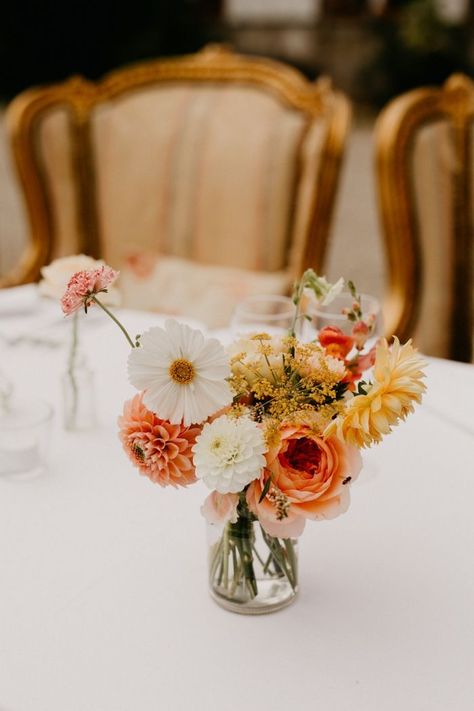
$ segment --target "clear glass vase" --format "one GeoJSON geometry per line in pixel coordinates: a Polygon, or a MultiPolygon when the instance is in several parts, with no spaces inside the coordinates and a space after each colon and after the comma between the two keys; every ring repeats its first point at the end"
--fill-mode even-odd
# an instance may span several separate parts
{"type": "Polygon", "coordinates": [[[94,375],[87,362],[85,355],[79,347],[79,327],[78,310],[73,315],[71,323],[71,337],[66,371],[61,378],[63,407],[63,420],[64,428],[69,431],[84,431],[92,429],[96,426],[96,412],[94,392],[94,375]]]}
{"type": "Polygon", "coordinates": [[[84,431],[92,429],[96,426],[96,413],[94,391],[94,375],[87,363],[82,353],[77,353],[72,366],[62,375],[63,413],[64,428],[69,431],[84,431]]]}
{"type": "Polygon", "coordinates": [[[283,539],[270,536],[263,530],[255,518],[240,515],[236,523],[227,523],[223,528],[208,523],[209,563],[209,583],[211,595],[218,604],[228,610],[243,614],[264,614],[278,610],[290,604],[295,598],[298,588],[297,555],[297,541],[293,539],[283,539]]]}

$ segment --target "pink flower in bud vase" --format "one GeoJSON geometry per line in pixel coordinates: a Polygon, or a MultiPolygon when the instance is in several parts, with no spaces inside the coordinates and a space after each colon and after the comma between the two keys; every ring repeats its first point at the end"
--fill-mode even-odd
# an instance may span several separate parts
{"type": "Polygon", "coordinates": [[[76,272],[71,278],[67,286],[66,291],[61,300],[61,305],[63,312],[67,315],[72,314],[83,306],[86,312],[88,307],[93,303],[93,297],[99,293],[106,292],[109,286],[117,279],[119,272],[105,265],[95,269],[76,272]]]}

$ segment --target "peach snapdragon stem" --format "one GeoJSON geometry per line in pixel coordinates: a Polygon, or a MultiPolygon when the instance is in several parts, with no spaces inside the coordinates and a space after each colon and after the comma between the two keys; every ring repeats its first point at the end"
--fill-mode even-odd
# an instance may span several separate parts
{"type": "Polygon", "coordinates": [[[91,300],[99,306],[116,324],[120,328],[128,342],[131,347],[135,348],[137,344],[133,342],[133,341],[125,328],[121,323],[105,305],[99,301],[96,296],[92,296],[91,300]]]}

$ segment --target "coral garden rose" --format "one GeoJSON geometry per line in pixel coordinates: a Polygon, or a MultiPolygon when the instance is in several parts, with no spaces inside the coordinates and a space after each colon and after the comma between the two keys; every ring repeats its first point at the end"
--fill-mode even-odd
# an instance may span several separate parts
{"type": "Polygon", "coordinates": [[[251,483],[247,492],[247,501],[250,509],[258,518],[263,528],[269,535],[283,538],[299,536],[303,531],[306,519],[331,519],[346,511],[350,503],[349,482],[357,477],[361,468],[361,458],[357,447],[347,445],[333,435],[326,439],[314,433],[308,426],[294,425],[281,426],[277,443],[267,453],[267,466],[259,479],[251,483]],[[272,482],[264,498],[260,501],[266,482],[271,475],[272,482]]]}
{"type": "Polygon", "coordinates": [[[146,408],[142,401],[143,393],[138,393],[135,397],[125,403],[123,414],[118,420],[120,430],[119,435],[125,451],[131,460],[143,475],[163,487],[169,485],[176,487],[184,487],[197,481],[193,461],[192,448],[202,429],[198,426],[186,427],[180,424],[171,424],[167,421],[161,419],[154,413],[146,408]]]}

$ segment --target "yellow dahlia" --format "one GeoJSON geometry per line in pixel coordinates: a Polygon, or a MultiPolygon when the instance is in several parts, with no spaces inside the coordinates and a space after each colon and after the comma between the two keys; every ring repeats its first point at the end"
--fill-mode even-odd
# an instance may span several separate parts
{"type": "Polygon", "coordinates": [[[391,433],[391,428],[413,411],[413,403],[421,401],[422,394],[426,388],[422,380],[424,373],[422,369],[425,363],[411,344],[411,340],[402,346],[395,336],[391,349],[385,339],[377,346],[374,374],[374,381],[366,395],[357,395],[348,403],[343,413],[330,423],[324,433],[326,437],[335,433],[343,440],[360,448],[367,447],[382,440],[382,436],[391,433]]]}

